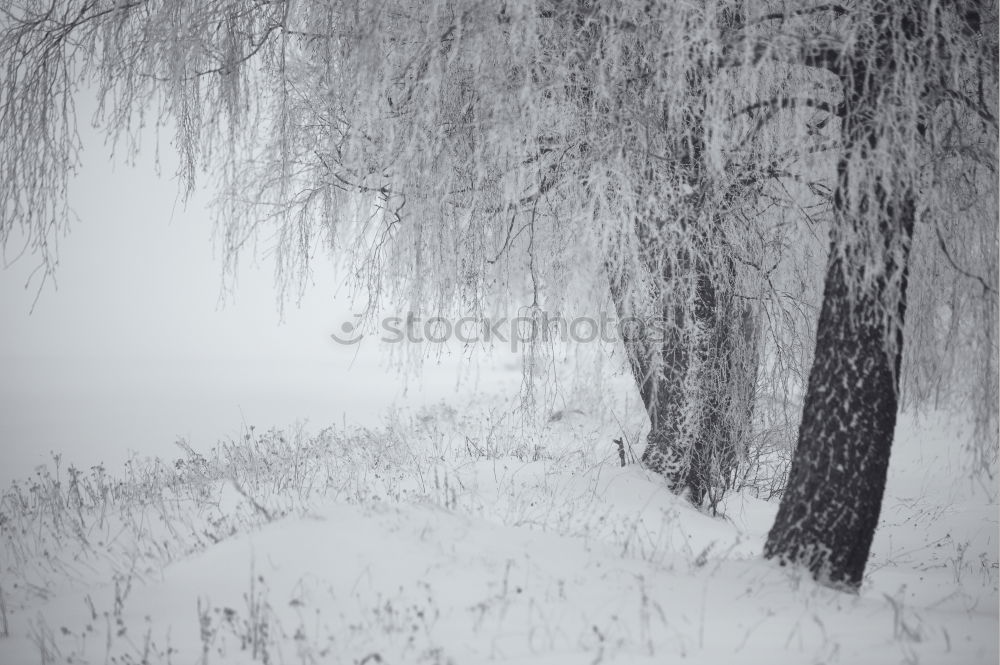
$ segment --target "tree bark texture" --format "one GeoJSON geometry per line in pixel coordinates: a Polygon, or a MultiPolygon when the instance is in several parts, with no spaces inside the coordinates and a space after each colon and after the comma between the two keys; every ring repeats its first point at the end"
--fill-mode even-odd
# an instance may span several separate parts
{"type": "Polygon", "coordinates": [[[906,36],[897,34],[900,25],[914,27],[917,23],[894,13],[911,5],[885,5],[870,43],[859,43],[843,70],[846,114],[842,126],[843,150],[834,197],[834,222],[813,366],[810,373],[798,439],[787,486],[763,554],[784,564],[803,565],[820,583],[849,590],[860,587],[880,512],[897,415],[900,362],[903,343],[907,266],[915,216],[915,193],[885,182],[858,165],[874,158],[883,145],[876,119],[886,111],[885,89],[894,79],[890,42],[906,36]]]}
{"type": "MultiPolygon", "coordinates": [[[[698,506],[713,489],[728,487],[748,433],[753,404],[757,364],[755,326],[751,307],[740,303],[734,295],[733,272],[721,271],[730,279],[720,279],[720,271],[707,269],[705,261],[677,261],[670,264],[683,266],[684,278],[672,279],[675,268],[661,268],[663,281],[654,280],[652,317],[657,325],[636,328],[647,335],[637,335],[627,326],[622,331],[629,364],[651,423],[642,458],[643,465],[664,476],[675,491],[688,491],[688,498],[698,506]],[[662,283],[689,285],[693,297],[687,298],[675,290],[665,294],[662,283]]],[[[620,320],[631,318],[629,283],[620,270],[609,266],[612,297],[620,320]]]]}

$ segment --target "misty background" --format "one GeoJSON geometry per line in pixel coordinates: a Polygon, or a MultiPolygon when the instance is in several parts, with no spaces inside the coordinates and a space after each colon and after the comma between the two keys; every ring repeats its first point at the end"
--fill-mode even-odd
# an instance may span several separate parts
{"type": "Polygon", "coordinates": [[[78,219],[60,240],[58,270],[37,295],[41,271],[31,277],[37,263],[31,255],[14,260],[22,245],[11,241],[0,275],[0,457],[0,484],[29,475],[36,466],[50,461],[53,452],[62,454],[62,469],[71,463],[83,469],[102,462],[109,470],[119,468],[130,454],[178,457],[183,453],[174,443],[182,437],[197,450],[207,450],[220,439],[240,437],[249,425],[262,429],[303,424],[312,432],[332,424],[375,425],[393,405],[418,406],[450,399],[477,386],[479,367],[471,369],[460,348],[441,348],[419,376],[390,365],[390,350],[371,336],[354,346],[337,345],[328,336],[354,317],[343,281],[321,255],[315,263],[314,282],[299,305],[286,303],[283,322],[279,318],[266,237],[260,241],[255,261],[242,260],[236,289],[221,300],[221,261],[213,250],[211,210],[212,177],[204,177],[197,192],[185,203],[172,176],[177,161],[168,140],[170,129],[161,129],[160,176],[156,176],[155,133],[146,130],[143,153],[131,165],[85,123],[93,115],[81,98],[82,164],[67,196],[78,219]]]}

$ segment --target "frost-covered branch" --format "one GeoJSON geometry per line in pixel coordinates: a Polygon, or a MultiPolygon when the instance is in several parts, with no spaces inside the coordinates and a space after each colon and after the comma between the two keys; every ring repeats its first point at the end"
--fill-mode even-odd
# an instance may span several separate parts
{"type": "Polygon", "coordinates": [[[781,97],[773,97],[766,100],[757,101],[742,108],[729,117],[733,119],[740,115],[749,114],[761,108],[774,109],[813,108],[827,112],[834,116],[843,117],[845,110],[843,104],[832,104],[826,101],[809,98],[781,97]]]}
{"type": "Polygon", "coordinates": [[[838,17],[848,14],[848,10],[845,6],[837,4],[823,4],[796,10],[769,13],[754,17],[752,21],[748,21],[746,25],[750,25],[757,24],[769,21],[784,21],[795,18],[820,13],[829,13],[833,16],[838,17]]]}
{"type": "Polygon", "coordinates": [[[992,293],[995,298],[997,294],[997,289],[989,284],[982,276],[974,274],[960,267],[953,257],[948,248],[948,244],[939,225],[935,223],[935,233],[938,243],[943,255],[954,270],[963,276],[978,282],[982,287],[984,295],[992,293]]]}

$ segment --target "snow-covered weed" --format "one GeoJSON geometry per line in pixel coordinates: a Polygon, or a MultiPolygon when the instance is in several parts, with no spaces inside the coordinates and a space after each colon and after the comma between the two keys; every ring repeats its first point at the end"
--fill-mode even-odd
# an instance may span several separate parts
{"type": "Polygon", "coordinates": [[[889,494],[863,594],[850,599],[756,559],[777,505],[757,498],[764,485],[725,495],[714,518],[670,493],[660,478],[632,464],[622,468],[614,439],[624,428],[575,411],[531,424],[488,404],[459,411],[446,407],[394,412],[379,429],[329,428],[314,434],[252,429],[205,452],[180,442],[180,460],[133,460],[119,478],[97,466],[84,473],[56,459],[26,482],[14,483],[0,499],[0,611],[6,604],[10,638],[0,640],[0,661],[7,652],[40,662],[424,663],[430,665],[537,657],[539,662],[656,662],[681,657],[709,662],[790,653],[794,662],[832,662],[870,652],[912,662],[986,662],[994,653],[977,638],[996,616],[997,559],[991,533],[975,529],[992,510],[974,503],[961,508],[904,487],[889,494]]]}

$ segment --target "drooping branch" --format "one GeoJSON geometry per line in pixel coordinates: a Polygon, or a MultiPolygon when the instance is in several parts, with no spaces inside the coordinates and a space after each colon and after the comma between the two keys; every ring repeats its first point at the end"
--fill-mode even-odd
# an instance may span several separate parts
{"type": "Polygon", "coordinates": [[[960,267],[952,256],[948,248],[947,243],[943,235],[939,224],[935,223],[935,231],[939,246],[944,256],[953,269],[962,275],[968,278],[979,282],[983,289],[984,294],[987,293],[997,294],[997,289],[988,284],[983,277],[972,273],[960,267]]]}

